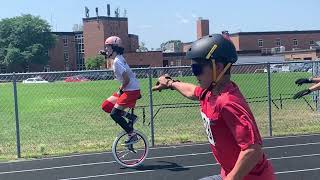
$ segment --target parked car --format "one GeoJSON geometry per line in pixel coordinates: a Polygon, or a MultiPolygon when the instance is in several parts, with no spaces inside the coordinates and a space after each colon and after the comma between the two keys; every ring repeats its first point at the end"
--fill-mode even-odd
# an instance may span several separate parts
{"type": "Polygon", "coordinates": [[[70,76],[65,78],[64,82],[83,82],[90,81],[90,80],[84,77],[77,75],[79,76],[70,76]]]}
{"type": "Polygon", "coordinates": [[[271,72],[274,73],[282,72],[282,65],[271,65],[270,68],[271,72]]]}
{"type": "MultiPolygon", "coordinates": [[[[281,64],[277,64],[275,65],[271,65],[270,68],[270,72],[272,73],[287,72],[289,71],[289,67],[285,66],[284,66],[281,64]]],[[[268,72],[266,67],[264,70],[264,73],[267,73],[268,72]]]]}
{"type": "Polygon", "coordinates": [[[98,80],[112,80],[114,77],[113,72],[111,71],[107,72],[90,72],[81,74],[81,76],[88,79],[93,81],[98,80]]]}
{"type": "Polygon", "coordinates": [[[22,81],[22,83],[28,83],[26,84],[31,83],[48,83],[48,81],[47,81],[41,77],[39,75],[38,77],[30,78],[27,79],[22,81]]]}

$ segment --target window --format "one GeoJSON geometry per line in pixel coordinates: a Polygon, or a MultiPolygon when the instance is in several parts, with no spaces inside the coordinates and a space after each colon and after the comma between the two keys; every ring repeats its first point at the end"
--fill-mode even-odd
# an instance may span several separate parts
{"type": "Polygon", "coordinates": [[[50,70],[50,65],[46,65],[44,68],[45,73],[46,72],[49,72],[50,70]]]}
{"type": "Polygon", "coordinates": [[[0,73],[6,73],[7,71],[6,66],[4,66],[0,64],[0,73]]]}
{"type": "Polygon", "coordinates": [[[69,59],[69,55],[67,51],[64,51],[64,61],[68,61],[69,59]]]}
{"type": "Polygon", "coordinates": [[[294,46],[298,46],[298,40],[297,39],[293,39],[293,44],[294,46]]]}
{"type": "Polygon", "coordinates": [[[315,44],[313,40],[310,40],[309,44],[311,45],[311,46],[315,44]]]}
{"type": "Polygon", "coordinates": [[[176,66],[181,66],[182,63],[180,62],[182,62],[181,59],[178,59],[176,62],[176,66]]]}
{"type": "Polygon", "coordinates": [[[258,45],[259,47],[263,47],[263,40],[262,39],[258,39],[258,45]]]}
{"type": "Polygon", "coordinates": [[[63,38],[64,47],[67,47],[68,45],[68,38],[69,37],[65,36],[63,38]]]}
{"type": "Polygon", "coordinates": [[[276,46],[281,46],[281,40],[282,39],[278,38],[276,40],[276,46]]]}
{"type": "Polygon", "coordinates": [[[84,49],[83,34],[77,34],[76,36],[75,34],[76,50],[76,58],[77,70],[81,70],[85,69],[84,58],[84,49]]]}

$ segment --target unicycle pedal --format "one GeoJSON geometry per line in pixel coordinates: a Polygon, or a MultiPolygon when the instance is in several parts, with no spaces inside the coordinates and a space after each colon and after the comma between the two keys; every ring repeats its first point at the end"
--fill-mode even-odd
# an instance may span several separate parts
{"type": "Polygon", "coordinates": [[[127,146],[128,150],[136,154],[137,152],[137,150],[136,152],[133,146],[133,144],[131,144],[127,146]]]}

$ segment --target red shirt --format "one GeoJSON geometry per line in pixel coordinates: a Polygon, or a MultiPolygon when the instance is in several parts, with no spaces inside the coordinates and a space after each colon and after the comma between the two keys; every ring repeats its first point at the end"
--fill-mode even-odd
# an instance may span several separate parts
{"type": "MultiPolygon", "coordinates": [[[[224,88],[218,96],[209,91],[205,96],[204,99],[200,100],[201,95],[203,94],[204,90],[199,87],[195,89],[194,95],[199,98],[201,107],[201,114],[213,154],[218,163],[221,164],[221,175],[224,177],[231,172],[237,161],[240,151],[246,150],[250,145],[257,144],[262,145],[262,140],[256,123],[253,115],[250,109],[238,87],[234,82],[229,82],[224,88]]],[[[273,171],[271,165],[266,158],[265,153],[262,159],[244,179],[247,180],[257,180],[261,179],[265,180],[274,179],[273,171]]]]}

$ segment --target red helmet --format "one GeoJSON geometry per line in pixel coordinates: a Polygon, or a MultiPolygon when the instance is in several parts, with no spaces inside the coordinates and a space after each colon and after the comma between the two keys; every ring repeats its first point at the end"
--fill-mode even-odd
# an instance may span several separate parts
{"type": "Polygon", "coordinates": [[[112,37],[107,38],[105,42],[105,45],[110,45],[116,47],[124,48],[122,42],[122,41],[119,37],[115,36],[110,36],[112,37]]]}

